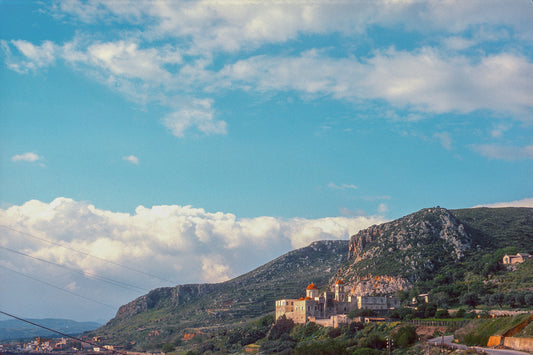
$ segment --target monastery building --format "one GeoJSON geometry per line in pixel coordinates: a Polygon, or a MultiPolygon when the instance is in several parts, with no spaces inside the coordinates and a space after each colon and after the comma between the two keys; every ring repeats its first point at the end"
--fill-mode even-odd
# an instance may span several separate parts
{"type": "Polygon", "coordinates": [[[356,309],[385,310],[396,308],[400,306],[400,299],[396,297],[378,296],[356,296],[346,295],[344,282],[341,280],[337,280],[332,291],[323,292],[320,296],[317,286],[313,283],[309,284],[306,289],[306,297],[298,299],[284,299],[276,301],[276,319],[284,315],[296,323],[303,324],[311,321],[326,326],[335,327],[340,324],[349,322],[347,315],[351,310],[356,309]]]}

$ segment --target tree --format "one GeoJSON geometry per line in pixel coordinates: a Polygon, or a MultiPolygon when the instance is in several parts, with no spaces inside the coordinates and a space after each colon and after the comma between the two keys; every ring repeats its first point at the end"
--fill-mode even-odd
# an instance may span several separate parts
{"type": "Polygon", "coordinates": [[[301,344],[296,347],[293,352],[294,355],[341,355],[348,354],[348,351],[340,344],[332,340],[321,343],[301,344]]]}
{"type": "Polygon", "coordinates": [[[533,306],[533,293],[529,292],[527,293],[526,293],[524,298],[526,307],[527,306],[533,306]]]}
{"type": "Polygon", "coordinates": [[[175,349],[174,345],[169,343],[164,343],[161,348],[162,352],[167,353],[174,351],[175,349]]]}
{"type": "Polygon", "coordinates": [[[283,334],[289,334],[291,330],[292,330],[294,326],[294,322],[292,319],[288,319],[285,315],[282,315],[276,322],[274,326],[272,328],[271,332],[269,336],[269,340],[276,340],[280,338],[283,334]]]}
{"type": "Polygon", "coordinates": [[[492,305],[498,305],[501,309],[504,303],[504,294],[502,293],[496,293],[492,295],[491,295],[489,300],[491,306],[492,305]]]}
{"type": "Polygon", "coordinates": [[[439,310],[435,313],[435,317],[441,319],[446,318],[450,318],[450,315],[447,309],[441,309],[443,310],[439,310]]]}
{"type": "Polygon", "coordinates": [[[479,303],[479,299],[478,294],[470,292],[472,293],[467,293],[462,296],[461,299],[461,303],[471,308],[475,308],[479,303]]]}
{"type": "Polygon", "coordinates": [[[400,328],[392,338],[395,345],[401,348],[405,348],[412,344],[416,342],[417,339],[416,328],[412,326],[406,326],[401,328],[400,328]]]}

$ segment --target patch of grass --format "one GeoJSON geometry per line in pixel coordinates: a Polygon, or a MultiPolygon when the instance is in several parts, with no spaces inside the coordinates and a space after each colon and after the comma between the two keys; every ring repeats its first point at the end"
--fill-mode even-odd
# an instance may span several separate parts
{"type": "Polygon", "coordinates": [[[512,317],[505,317],[493,319],[477,319],[473,320],[466,326],[455,333],[456,337],[460,342],[470,346],[478,345],[482,346],[486,345],[490,336],[497,335],[502,336],[510,330],[516,327],[528,319],[531,315],[527,314],[522,314],[512,317]]]}

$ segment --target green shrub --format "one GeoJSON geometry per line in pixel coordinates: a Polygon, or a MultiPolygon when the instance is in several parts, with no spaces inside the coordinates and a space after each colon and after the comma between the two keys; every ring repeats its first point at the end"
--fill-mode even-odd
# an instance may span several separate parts
{"type": "Polygon", "coordinates": [[[400,328],[399,328],[392,338],[395,347],[405,348],[415,343],[417,339],[416,328],[412,326],[405,326],[400,328]]]}
{"type": "Polygon", "coordinates": [[[348,354],[347,350],[340,344],[333,340],[329,340],[321,343],[315,342],[308,344],[299,344],[294,350],[292,354],[295,355],[343,355],[348,354]]]}
{"type": "Polygon", "coordinates": [[[174,344],[166,343],[161,346],[161,351],[165,353],[171,352],[175,350],[174,344]]]}
{"type": "Polygon", "coordinates": [[[291,319],[289,319],[284,315],[278,319],[276,323],[272,328],[271,332],[269,336],[269,340],[276,340],[280,338],[283,334],[289,334],[291,330],[292,330],[294,326],[294,321],[291,319]]]}
{"type": "Polygon", "coordinates": [[[448,310],[444,309],[443,310],[439,310],[435,313],[435,317],[439,319],[441,319],[450,318],[450,314],[449,314],[448,310]]]}
{"type": "Polygon", "coordinates": [[[358,348],[351,354],[356,355],[380,355],[381,353],[380,351],[375,349],[369,348],[358,348]]]}

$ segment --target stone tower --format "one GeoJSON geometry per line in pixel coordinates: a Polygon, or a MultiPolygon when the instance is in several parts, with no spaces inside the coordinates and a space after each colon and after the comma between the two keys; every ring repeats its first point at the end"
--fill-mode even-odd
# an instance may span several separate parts
{"type": "Polygon", "coordinates": [[[346,300],[346,298],[344,288],[344,283],[342,279],[340,279],[336,281],[335,286],[335,300],[339,301],[340,302],[345,302],[346,300]]]}

